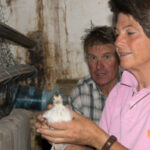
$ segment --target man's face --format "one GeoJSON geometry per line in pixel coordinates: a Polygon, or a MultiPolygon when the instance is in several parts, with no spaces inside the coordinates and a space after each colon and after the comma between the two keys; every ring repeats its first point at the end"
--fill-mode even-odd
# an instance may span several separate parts
{"type": "Polygon", "coordinates": [[[114,45],[110,44],[106,44],[104,45],[95,45],[91,47],[88,48],[87,60],[90,73],[93,80],[97,83],[99,87],[104,86],[107,84],[109,84],[115,80],[116,80],[118,73],[119,66],[118,61],[115,54],[115,49],[114,45]]]}

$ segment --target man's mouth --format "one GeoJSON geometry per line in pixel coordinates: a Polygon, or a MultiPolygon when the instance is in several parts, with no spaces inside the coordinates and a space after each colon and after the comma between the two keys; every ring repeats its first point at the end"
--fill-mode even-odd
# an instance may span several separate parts
{"type": "Polygon", "coordinates": [[[97,77],[101,77],[106,76],[106,73],[96,73],[95,74],[97,77]]]}

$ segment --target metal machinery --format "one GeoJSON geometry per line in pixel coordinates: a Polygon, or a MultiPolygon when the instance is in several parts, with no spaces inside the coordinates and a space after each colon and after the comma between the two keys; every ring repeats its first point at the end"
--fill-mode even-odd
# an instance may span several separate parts
{"type": "Polygon", "coordinates": [[[17,87],[19,82],[35,76],[37,72],[37,69],[33,66],[26,64],[17,64],[14,60],[13,56],[10,50],[9,43],[9,41],[13,42],[22,46],[26,48],[33,48],[36,44],[35,42],[16,30],[12,28],[4,23],[4,14],[3,16],[1,1],[0,4],[0,118],[1,118],[9,114],[13,107],[14,102],[13,99],[14,99],[13,95],[15,88],[13,87],[17,87]]]}

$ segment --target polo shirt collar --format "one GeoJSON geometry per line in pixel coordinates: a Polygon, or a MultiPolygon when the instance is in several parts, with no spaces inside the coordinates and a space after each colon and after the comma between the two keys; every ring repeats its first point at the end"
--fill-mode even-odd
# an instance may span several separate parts
{"type": "Polygon", "coordinates": [[[130,72],[126,70],[122,73],[122,75],[120,83],[130,87],[134,87],[136,89],[138,85],[138,83],[134,75],[130,72]]]}

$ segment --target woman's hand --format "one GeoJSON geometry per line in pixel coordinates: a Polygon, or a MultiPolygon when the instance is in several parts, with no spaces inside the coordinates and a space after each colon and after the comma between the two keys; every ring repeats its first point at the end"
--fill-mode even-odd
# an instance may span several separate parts
{"type": "MultiPolygon", "coordinates": [[[[35,126],[37,129],[40,128],[49,128],[47,124],[47,122],[45,118],[43,118],[42,114],[39,114],[37,117],[37,121],[35,125],[35,126]]],[[[50,103],[47,107],[47,110],[52,109],[53,105],[51,104],[50,103]]]]}
{"type": "Polygon", "coordinates": [[[42,114],[39,114],[37,117],[37,122],[35,124],[36,129],[38,129],[43,128],[48,129],[49,127],[45,118],[42,117],[42,114]]]}
{"type": "MultiPolygon", "coordinates": [[[[50,123],[48,123],[48,126],[51,128],[46,128],[42,126],[40,126],[37,122],[36,126],[38,134],[39,133],[46,139],[50,142],[57,143],[68,143],[84,145],[89,145],[95,147],[96,147],[102,144],[100,143],[101,141],[103,145],[104,142],[108,137],[95,123],[83,116],[71,110],[70,111],[72,112],[73,116],[73,120],[69,122],[50,123]],[[105,135],[99,142],[99,137],[101,137],[101,135],[105,135]]],[[[43,117],[42,119],[41,116],[38,119],[41,121],[43,121],[43,117]]]]}

